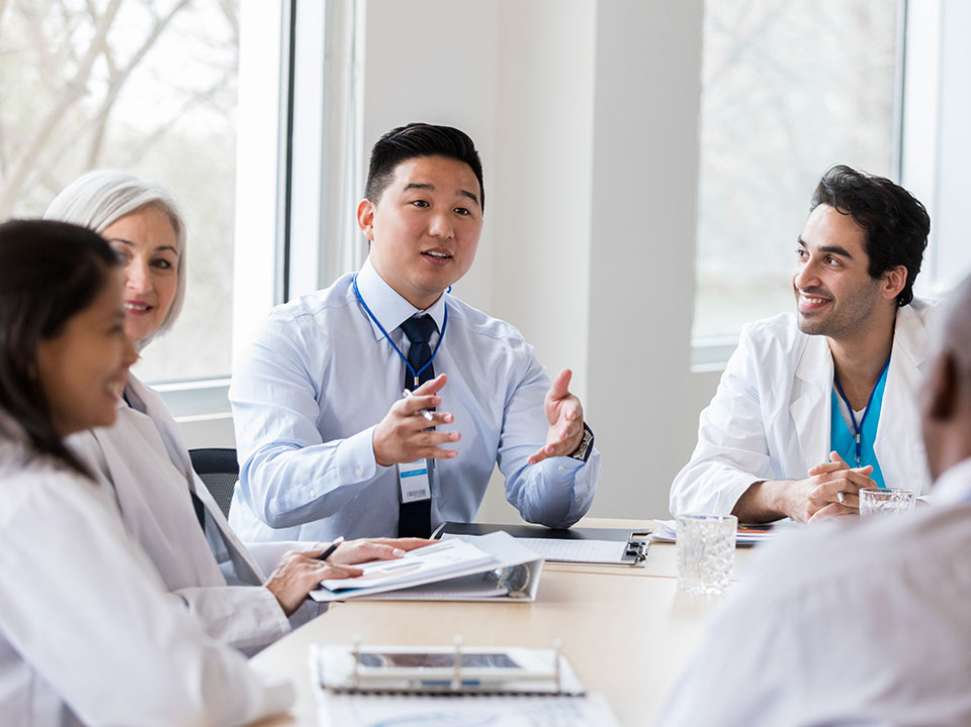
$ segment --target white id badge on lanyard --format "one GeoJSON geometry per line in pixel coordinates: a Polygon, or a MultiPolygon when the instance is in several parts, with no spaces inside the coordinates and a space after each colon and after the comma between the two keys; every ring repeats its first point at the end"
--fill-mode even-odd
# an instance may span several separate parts
{"type": "Polygon", "coordinates": [[[422,459],[414,462],[398,464],[398,474],[401,500],[402,504],[431,499],[430,487],[430,473],[428,460],[422,459]]]}

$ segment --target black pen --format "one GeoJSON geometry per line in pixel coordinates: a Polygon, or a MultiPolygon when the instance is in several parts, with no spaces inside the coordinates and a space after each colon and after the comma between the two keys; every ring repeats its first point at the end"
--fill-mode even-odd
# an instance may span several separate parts
{"type": "Polygon", "coordinates": [[[318,560],[325,561],[332,555],[344,540],[344,536],[340,536],[334,540],[329,547],[328,547],[318,556],[318,560]]]}

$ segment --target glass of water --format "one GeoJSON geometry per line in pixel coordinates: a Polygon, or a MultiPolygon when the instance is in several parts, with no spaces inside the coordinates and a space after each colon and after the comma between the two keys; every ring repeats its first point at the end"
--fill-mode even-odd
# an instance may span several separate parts
{"type": "Polygon", "coordinates": [[[684,515],[677,518],[677,553],[679,580],[678,587],[681,592],[696,595],[720,595],[726,590],[732,577],[735,554],[737,519],[734,515],[684,515]]]}
{"type": "Polygon", "coordinates": [[[859,494],[859,508],[861,517],[877,514],[898,514],[912,510],[915,506],[915,496],[912,491],[904,489],[860,489],[859,494]]]}

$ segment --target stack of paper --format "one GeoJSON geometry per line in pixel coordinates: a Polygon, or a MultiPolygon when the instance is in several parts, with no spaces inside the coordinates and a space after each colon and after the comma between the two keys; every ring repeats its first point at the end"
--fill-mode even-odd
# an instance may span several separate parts
{"type": "Polygon", "coordinates": [[[492,564],[494,560],[492,556],[471,544],[459,541],[442,542],[409,552],[400,560],[377,561],[360,565],[363,575],[349,579],[329,579],[322,582],[323,586],[332,591],[354,590],[414,585],[417,580],[426,581],[430,578],[441,580],[484,564],[492,564]]]}
{"type": "MultiPolygon", "coordinates": [[[[742,524],[737,527],[736,544],[740,546],[750,546],[771,539],[778,531],[791,525],[793,521],[780,521],[776,523],[760,524],[742,524]]],[[[676,520],[656,520],[657,527],[651,536],[653,540],[664,542],[677,542],[677,531],[676,520]]]]}
{"type": "Polygon", "coordinates": [[[617,724],[605,699],[600,695],[593,694],[586,697],[490,697],[366,696],[339,694],[322,691],[319,701],[318,724],[322,727],[387,727],[391,725],[435,727],[573,727],[615,727],[617,724]]]}

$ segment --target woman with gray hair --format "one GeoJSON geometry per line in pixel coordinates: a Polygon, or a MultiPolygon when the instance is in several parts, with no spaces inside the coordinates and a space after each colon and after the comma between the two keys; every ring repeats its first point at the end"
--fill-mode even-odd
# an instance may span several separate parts
{"type": "MultiPolygon", "coordinates": [[[[174,421],[158,395],[130,373],[115,425],[70,436],[68,444],[100,479],[112,488],[128,531],[149,555],[170,591],[202,620],[209,634],[252,654],[318,612],[318,606],[305,598],[325,578],[352,577],[361,571],[348,565],[375,559],[391,559],[428,542],[418,539],[357,541],[342,544],[325,562],[317,559],[326,543],[262,543],[245,546],[230,529],[225,517],[192,466],[174,421]]],[[[185,293],[186,226],[174,201],[162,188],[130,175],[113,171],[94,171],[80,177],[54,199],[44,216],[87,226],[104,236],[122,259],[124,270],[125,331],[140,351],[158,334],[170,328],[178,316],[185,293]]]]}
{"type": "Polygon", "coordinates": [[[45,213],[44,218],[72,222],[90,228],[105,237],[122,258],[127,268],[135,267],[139,275],[126,274],[126,333],[140,347],[146,345],[154,334],[169,330],[180,314],[185,297],[186,263],[186,227],[177,205],[168,193],[157,185],[121,172],[102,170],[85,174],[63,190],[52,202],[45,213]]]}

